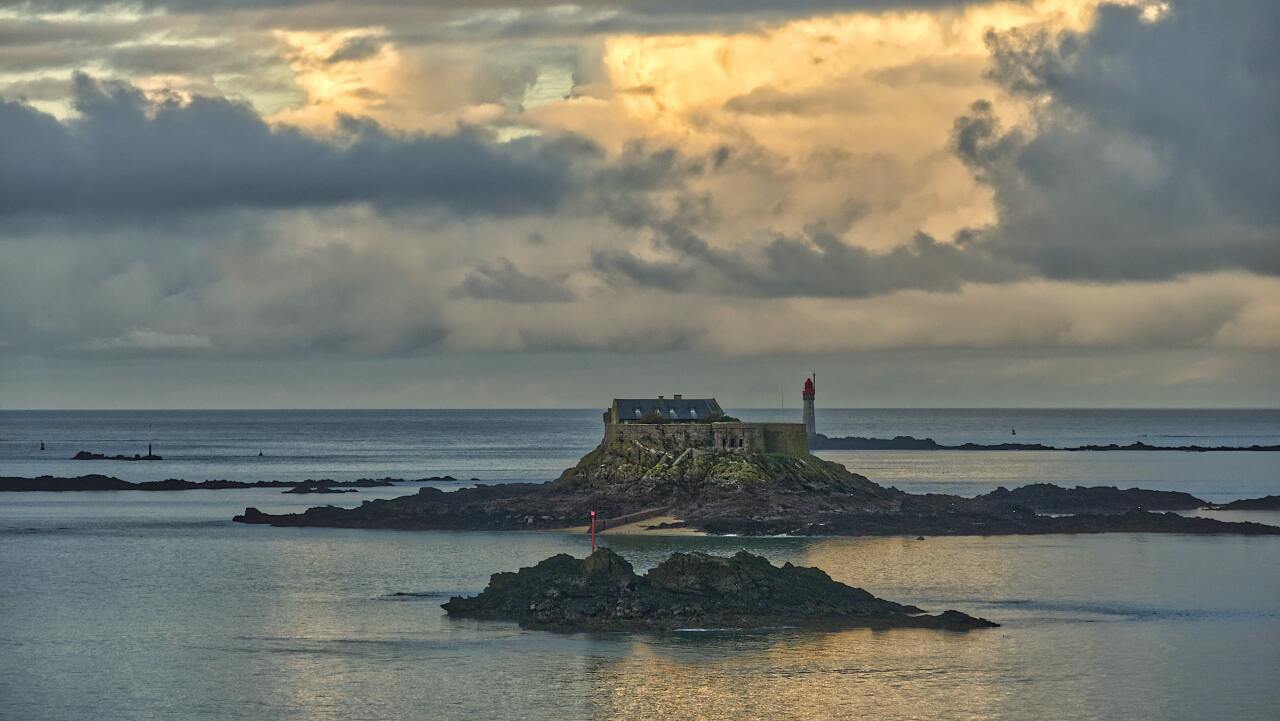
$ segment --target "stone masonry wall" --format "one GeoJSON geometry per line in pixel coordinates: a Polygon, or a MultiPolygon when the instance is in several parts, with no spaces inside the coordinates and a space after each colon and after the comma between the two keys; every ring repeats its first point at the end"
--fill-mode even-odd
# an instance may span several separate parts
{"type": "Polygon", "coordinates": [[[809,451],[805,427],[801,424],[779,423],[751,423],[730,422],[726,423],[675,423],[653,424],[625,423],[606,423],[604,443],[608,445],[619,442],[637,442],[644,445],[666,450],[688,448],[710,451],[742,453],[746,454],[758,452],[786,453],[794,455],[807,455],[809,451]]]}

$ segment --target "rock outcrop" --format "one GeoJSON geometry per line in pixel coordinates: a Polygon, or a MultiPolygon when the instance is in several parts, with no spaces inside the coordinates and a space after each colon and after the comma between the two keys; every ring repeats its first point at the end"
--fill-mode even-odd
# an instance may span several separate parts
{"type": "Polygon", "coordinates": [[[601,519],[638,519],[667,512],[689,514],[706,505],[736,513],[758,512],[788,515],[820,510],[889,512],[903,493],[880,486],[838,464],[811,456],[698,452],[619,443],[597,448],[551,483],[485,485],[448,492],[427,486],[412,496],[367,501],[356,508],[317,507],[300,514],[269,515],[250,508],[233,520],[282,526],[316,526],[415,529],[531,530],[580,526],[594,509],[601,519]]]}
{"type": "Polygon", "coordinates": [[[752,628],[789,626],[835,628],[869,627],[878,628],[911,627],[963,631],[999,625],[955,611],[927,616],[921,609],[880,599],[864,590],[836,582],[820,569],[795,566],[789,563],[777,568],[763,558],[743,551],[728,559],[699,553],[675,554],[640,577],[624,558],[604,547],[582,560],[562,553],[520,571],[494,574],[484,592],[472,598],[454,597],[442,607],[453,617],[513,620],[528,628],[571,631],[666,630],[685,628],[752,628]]]}
{"type": "Polygon", "coordinates": [[[1169,511],[1198,509],[1207,506],[1207,502],[1188,493],[1134,488],[1124,489],[1103,486],[1066,488],[1039,482],[1011,490],[1002,487],[975,499],[999,506],[1021,506],[1041,513],[1064,514],[1095,513],[1118,513],[1147,510],[1169,511]]]}
{"type": "Polygon", "coordinates": [[[429,487],[412,496],[366,501],[356,508],[316,507],[301,513],[272,515],[250,508],[233,520],[254,524],[419,530],[532,530],[582,526],[593,509],[604,519],[635,521],[658,515],[674,515],[689,527],[712,533],[820,535],[979,535],[1126,532],[1280,534],[1280,527],[1148,512],[1201,507],[1204,502],[1186,494],[1111,488],[1062,488],[1043,484],[1013,491],[1000,490],[976,499],[934,494],[916,495],[879,485],[836,464],[810,455],[716,452],[648,444],[617,442],[601,445],[551,483],[487,485],[447,492],[429,487]],[[1074,513],[1070,516],[1040,515],[1074,513]]]}
{"type": "Polygon", "coordinates": [[[144,455],[140,454],[128,455],[119,455],[109,456],[104,454],[86,451],[83,450],[76,453],[70,460],[102,460],[125,461],[159,461],[164,459],[161,456],[150,453],[144,455]]]}
{"type": "Polygon", "coordinates": [[[1220,504],[1209,506],[1214,510],[1280,510],[1280,495],[1271,495],[1252,499],[1242,499],[1224,504],[1220,504]]]}

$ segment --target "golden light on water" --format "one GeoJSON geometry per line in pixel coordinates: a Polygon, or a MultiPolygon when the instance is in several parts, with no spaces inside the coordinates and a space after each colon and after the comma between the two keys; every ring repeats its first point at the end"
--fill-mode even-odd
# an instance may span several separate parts
{"type": "Polygon", "coordinates": [[[964,669],[982,668],[1009,640],[997,630],[986,634],[952,634],[918,630],[876,631],[863,629],[832,633],[774,631],[753,636],[688,633],[685,638],[636,640],[624,657],[587,661],[592,717],[608,719],[742,719],[923,718],[974,719],[997,717],[1003,708],[1004,689],[993,679],[964,669]]]}

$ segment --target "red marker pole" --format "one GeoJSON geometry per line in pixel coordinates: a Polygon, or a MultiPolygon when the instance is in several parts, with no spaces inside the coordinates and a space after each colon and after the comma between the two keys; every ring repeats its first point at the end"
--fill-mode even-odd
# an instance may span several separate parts
{"type": "Polygon", "coordinates": [[[591,547],[593,553],[596,549],[596,510],[590,511],[591,527],[591,547]]]}

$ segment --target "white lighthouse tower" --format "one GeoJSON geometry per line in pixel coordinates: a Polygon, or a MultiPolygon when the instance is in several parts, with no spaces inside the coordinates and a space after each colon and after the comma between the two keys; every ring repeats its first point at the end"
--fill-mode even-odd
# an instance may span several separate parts
{"type": "Polygon", "coordinates": [[[803,402],[803,422],[805,426],[809,448],[813,448],[816,436],[816,425],[814,404],[816,392],[816,373],[805,380],[802,396],[803,402]]]}

